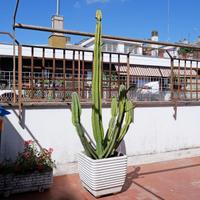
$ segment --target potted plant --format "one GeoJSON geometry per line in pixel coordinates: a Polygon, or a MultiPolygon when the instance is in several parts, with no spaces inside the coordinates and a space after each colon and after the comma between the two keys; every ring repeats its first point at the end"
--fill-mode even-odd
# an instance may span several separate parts
{"type": "Polygon", "coordinates": [[[184,59],[187,59],[188,55],[194,52],[193,51],[191,48],[185,47],[180,47],[178,51],[178,54],[182,56],[181,57],[184,59]]]}
{"type": "Polygon", "coordinates": [[[96,144],[94,145],[85,134],[85,130],[81,122],[81,107],[78,95],[75,91],[72,95],[72,102],[71,106],[72,116],[72,123],[76,128],[77,132],[85,151],[79,154],[79,168],[80,178],[84,187],[96,197],[121,191],[123,185],[125,180],[127,168],[127,156],[119,153],[117,149],[128,130],[129,126],[133,121],[133,114],[134,106],[131,101],[127,97],[127,91],[124,85],[120,86],[118,98],[114,97],[112,98],[111,107],[111,117],[108,129],[104,135],[104,131],[102,121],[102,96],[101,98],[102,91],[101,78],[102,74],[101,63],[101,27],[102,15],[100,10],[97,10],[96,15],[96,28],[95,39],[94,58],[93,67],[92,90],[92,125],[93,133],[96,144]]]}
{"type": "Polygon", "coordinates": [[[51,147],[49,150],[45,149],[38,150],[38,149],[33,141],[29,140],[30,141],[25,141],[24,147],[24,151],[21,153],[19,153],[14,163],[5,162],[0,164],[0,195],[2,194],[8,196],[11,194],[24,192],[31,191],[42,191],[48,188],[52,185],[53,179],[53,167],[55,167],[55,162],[51,159],[51,155],[53,150],[51,147]]]}

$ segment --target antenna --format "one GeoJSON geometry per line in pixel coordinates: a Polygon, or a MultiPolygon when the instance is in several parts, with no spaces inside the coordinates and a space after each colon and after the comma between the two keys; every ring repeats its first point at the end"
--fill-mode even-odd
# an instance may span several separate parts
{"type": "Polygon", "coordinates": [[[167,5],[168,10],[168,14],[167,19],[168,17],[167,21],[168,25],[167,23],[167,35],[168,33],[167,39],[169,42],[170,38],[170,0],[168,0],[168,7],[167,5]]]}
{"type": "Polygon", "coordinates": [[[56,15],[59,16],[60,14],[60,0],[57,0],[56,15]]]}

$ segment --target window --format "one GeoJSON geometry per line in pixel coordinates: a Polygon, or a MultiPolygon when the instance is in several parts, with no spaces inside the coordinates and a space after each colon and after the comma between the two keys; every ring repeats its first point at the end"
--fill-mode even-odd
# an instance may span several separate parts
{"type": "Polygon", "coordinates": [[[117,44],[113,43],[105,43],[102,48],[103,51],[110,52],[117,52],[117,44]]]}
{"type": "Polygon", "coordinates": [[[133,53],[137,54],[137,49],[134,49],[134,46],[129,44],[126,44],[124,48],[125,53],[135,52],[133,53]],[[133,50],[134,50],[134,51],[133,52],[133,50]]]}

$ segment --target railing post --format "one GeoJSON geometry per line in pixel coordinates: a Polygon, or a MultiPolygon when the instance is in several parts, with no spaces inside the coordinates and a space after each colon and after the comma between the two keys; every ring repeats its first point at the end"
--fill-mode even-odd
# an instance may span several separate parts
{"type": "Polygon", "coordinates": [[[42,98],[46,97],[45,96],[44,91],[45,88],[44,85],[45,79],[44,75],[45,71],[45,48],[42,48],[42,84],[41,85],[42,89],[41,87],[42,91],[42,98]]]}
{"type": "Polygon", "coordinates": [[[172,101],[174,98],[174,60],[170,53],[169,53],[167,49],[166,52],[170,58],[171,73],[170,76],[170,85],[171,99],[172,101]]]}
{"type": "Polygon", "coordinates": [[[85,60],[84,55],[84,51],[82,51],[82,79],[81,77],[82,81],[82,98],[84,99],[85,94],[84,96],[85,88],[85,75],[84,77],[85,71],[85,65],[84,58],[85,60]]]}
{"type": "Polygon", "coordinates": [[[63,50],[63,100],[67,99],[66,98],[66,62],[65,57],[66,53],[65,55],[65,50],[63,50]]]}
{"type": "Polygon", "coordinates": [[[121,85],[120,80],[120,54],[116,54],[118,55],[118,81],[117,79],[118,90],[119,92],[120,83],[121,85]]]}
{"type": "Polygon", "coordinates": [[[22,47],[20,44],[18,47],[18,97],[19,113],[19,118],[21,121],[22,117],[22,47]]]}
{"type": "Polygon", "coordinates": [[[131,87],[130,86],[130,53],[128,53],[127,56],[127,88],[131,87]]]}
{"type": "Polygon", "coordinates": [[[186,89],[187,90],[186,86],[187,88],[187,83],[186,80],[187,82],[186,76],[186,72],[187,74],[186,69],[187,66],[186,63],[187,65],[186,60],[184,60],[184,100],[188,99],[187,98],[186,91],[187,93],[186,89]]]}
{"type": "Polygon", "coordinates": [[[181,92],[182,88],[181,87],[180,74],[180,59],[178,62],[178,81],[177,79],[178,83],[178,99],[181,100],[181,92]]]}
{"type": "Polygon", "coordinates": [[[80,89],[80,51],[78,51],[78,91],[79,97],[81,92],[80,89]]]}
{"type": "Polygon", "coordinates": [[[72,86],[71,89],[73,93],[75,90],[75,60],[76,52],[77,51],[73,50],[73,54],[72,65],[72,71],[71,84],[72,86]]]}
{"type": "Polygon", "coordinates": [[[171,66],[171,70],[170,85],[171,97],[171,101],[175,102],[174,103],[174,107],[173,105],[174,111],[174,112],[173,116],[176,121],[177,115],[177,99],[174,99],[174,76],[175,78],[174,73],[174,60],[170,53],[166,50],[166,51],[170,58],[171,66]]]}
{"type": "Polygon", "coordinates": [[[55,49],[53,49],[53,72],[52,70],[53,75],[52,73],[53,86],[52,91],[53,89],[53,95],[52,93],[53,97],[54,101],[56,96],[55,94],[56,90],[55,92],[55,76],[56,66],[54,65],[56,65],[55,61],[56,63],[55,58],[55,49]]]}
{"type": "Polygon", "coordinates": [[[196,75],[195,79],[196,77],[196,100],[200,99],[199,98],[199,94],[198,96],[199,92],[199,88],[198,77],[199,79],[198,70],[198,61],[196,61],[196,73],[197,71],[196,75]]]}
{"type": "Polygon", "coordinates": [[[109,53],[109,99],[111,99],[111,95],[112,85],[112,68],[111,57],[111,53],[109,53]]]}
{"type": "Polygon", "coordinates": [[[193,88],[193,84],[192,73],[192,60],[190,60],[190,100],[192,100],[193,96],[193,90],[192,92],[193,88]]]}
{"type": "Polygon", "coordinates": [[[30,85],[31,92],[30,96],[32,100],[34,97],[34,80],[33,82],[34,76],[34,47],[31,47],[31,87],[30,85]]]}
{"type": "Polygon", "coordinates": [[[173,101],[174,97],[174,69],[173,71],[174,66],[174,62],[173,58],[170,59],[171,65],[171,71],[170,84],[171,98],[173,101]]]}

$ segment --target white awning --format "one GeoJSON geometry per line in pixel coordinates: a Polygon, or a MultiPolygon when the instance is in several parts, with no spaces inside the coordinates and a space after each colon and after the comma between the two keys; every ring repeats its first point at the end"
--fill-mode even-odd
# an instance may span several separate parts
{"type": "MultiPolygon", "coordinates": [[[[156,77],[161,77],[161,75],[160,71],[158,67],[151,67],[135,66],[131,66],[130,69],[130,75],[133,76],[143,76],[147,77],[145,76],[156,77]]],[[[116,71],[120,73],[122,75],[127,75],[127,66],[121,66],[115,65],[116,71]]]]}
{"type": "MultiPolygon", "coordinates": [[[[192,70],[188,69],[183,69],[177,70],[179,69],[174,69],[173,71],[176,76],[183,76],[181,77],[188,76],[186,77],[191,76],[196,76],[197,74],[197,72],[195,70],[191,69],[192,70]]],[[[167,68],[160,68],[160,69],[162,76],[163,77],[167,77],[171,76],[171,69],[167,68]]]]}
{"type": "MultiPolygon", "coordinates": [[[[160,67],[154,66],[155,67],[143,66],[130,66],[130,72],[129,72],[131,76],[135,76],[150,77],[170,77],[171,75],[171,69],[169,68],[160,67]]],[[[197,72],[193,69],[174,69],[173,71],[176,76],[180,76],[184,77],[185,76],[189,77],[192,76],[196,76],[197,74],[197,72]]],[[[124,65],[119,65],[121,66],[115,65],[116,72],[119,73],[121,74],[119,75],[127,75],[128,67],[124,65]]]]}

